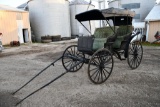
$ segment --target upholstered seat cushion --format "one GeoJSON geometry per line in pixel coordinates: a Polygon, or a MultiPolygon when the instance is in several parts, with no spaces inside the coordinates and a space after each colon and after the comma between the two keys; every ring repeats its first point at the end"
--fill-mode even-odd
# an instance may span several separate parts
{"type": "Polygon", "coordinates": [[[93,48],[91,49],[96,50],[103,48],[105,43],[106,43],[106,38],[94,38],[93,47],[93,48]]]}
{"type": "MultiPolygon", "coordinates": [[[[111,28],[110,27],[102,27],[102,28],[98,28],[95,30],[94,35],[95,38],[105,38],[109,36],[112,36],[114,33],[113,31],[114,30],[114,27],[111,28]],[[112,29],[113,29],[113,30],[112,29]]],[[[117,27],[115,27],[115,30],[117,30],[117,27]]]]}
{"type": "Polygon", "coordinates": [[[117,30],[116,35],[117,37],[113,45],[113,48],[120,48],[121,46],[122,41],[124,41],[126,36],[130,36],[130,35],[132,32],[133,27],[131,26],[119,26],[119,28],[117,30]]]}
{"type": "MultiPolygon", "coordinates": [[[[95,30],[94,37],[93,48],[91,49],[96,50],[103,48],[105,43],[106,43],[106,41],[108,37],[113,35],[114,34],[113,29],[114,31],[114,27],[110,28],[111,27],[101,27],[103,28],[98,28],[95,30]]],[[[115,27],[115,29],[116,31],[118,27],[115,27]]]]}

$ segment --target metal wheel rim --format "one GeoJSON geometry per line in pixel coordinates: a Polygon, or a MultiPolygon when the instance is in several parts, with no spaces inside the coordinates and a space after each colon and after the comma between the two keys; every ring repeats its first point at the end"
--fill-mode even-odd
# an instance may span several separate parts
{"type": "Polygon", "coordinates": [[[82,58],[81,59],[85,57],[83,53],[78,51],[77,46],[78,45],[72,45],[67,48],[66,49],[63,54],[62,61],[62,63],[63,67],[67,70],[65,71],[71,72],[75,72],[79,70],[83,65],[85,63],[81,62],[83,63],[79,63],[79,60],[75,60],[70,57],[82,58]],[[75,64],[79,64],[77,66],[73,67],[75,64]]]}
{"type": "Polygon", "coordinates": [[[88,65],[88,74],[89,78],[93,83],[98,84],[104,83],[109,77],[111,75],[113,68],[114,64],[113,57],[109,50],[108,50],[104,48],[105,49],[101,49],[94,53],[91,58],[88,65]],[[101,55],[103,54],[104,51],[104,55],[101,55]],[[103,53],[101,54],[99,53],[103,53]]]}

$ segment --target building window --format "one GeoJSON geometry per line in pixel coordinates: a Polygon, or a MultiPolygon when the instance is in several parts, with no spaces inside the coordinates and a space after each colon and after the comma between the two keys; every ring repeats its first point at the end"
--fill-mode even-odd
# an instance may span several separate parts
{"type": "Polygon", "coordinates": [[[140,3],[131,3],[129,4],[122,4],[122,8],[133,9],[141,8],[140,7],[140,3]]]}
{"type": "Polygon", "coordinates": [[[18,20],[22,20],[22,13],[17,13],[17,15],[16,19],[18,20]]]}
{"type": "Polygon", "coordinates": [[[136,14],[134,18],[135,19],[140,19],[140,14],[136,14]]]}

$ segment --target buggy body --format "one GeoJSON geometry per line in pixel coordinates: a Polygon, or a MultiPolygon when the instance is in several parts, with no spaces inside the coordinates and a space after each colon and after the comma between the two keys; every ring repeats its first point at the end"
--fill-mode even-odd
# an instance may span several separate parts
{"type": "Polygon", "coordinates": [[[112,72],[114,66],[114,62],[113,58],[114,56],[122,61],[123,60],[127,60],[128,64],[131,69],[136,69],[140,64],[142,59],[143,53],[143,49],[140,40],[141,37],[139,32],[132,34],[133,29],[132,24],[132,20],[136,13],[132,11],[127,9],[109,8],[107,9],[102,10],[98,10],[96,9],[87,11],[76,15],[75,18],[78,21],[83,25],[90,34],[89,36],[80,36],[78,39],[78,43],[79,44],[70,46],[64,51],[62,59],[62,63],[65,69],[70,72],[75,72],[79,70],[83,65],[84,63],[88,64],[88,76],[91,81],[96,84],[100,84],[104,82],[108,79],[112,72]],[[89,23],[94,20],[101,20],[106,22],[107,26],[95,29],[95,31],[93,35],[91,32],[91,27],[90,25],[90,30],[86,28],[83,24],[83,22],[88,21],[89,23]],[[113,27],[110,23],[111,19],[113,23],[113,27]],[[75,66],[74,65],[78,64],[79,65],[75,66]]]}

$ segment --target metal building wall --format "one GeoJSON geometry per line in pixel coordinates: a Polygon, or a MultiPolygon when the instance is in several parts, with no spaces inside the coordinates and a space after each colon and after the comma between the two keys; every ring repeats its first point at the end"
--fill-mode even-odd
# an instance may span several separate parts
{"type": "Polygon", "coordinates": [[[148,42],[152,42],[156,40],[155,37],[154,37],[157,31],[160,31],[160,21],[150,21],[149,23],[149,27],[148,38],[148,42]]]}
{"type": "MultiPolygon", "coordinates": [[[[0,32],[4,35],[0,38],[2,39],[2,43],[3,45],[7,45],[10,44],[11,41],[16,40],[14,41],[19,41],[20,39],[18,29],[19,29],[17,25],[17,13],[19,13],[23,15],[25,16],[23,16],[21,21],[23,22],[22,28],[24,28],[28,29],[29,33],[29,38],[31,38],[30,31],[30,24],[28,18],[29,18],[29,14],[26,12],[22,12],[10,11],[0,10],[0,32]]],[[[32,39],[28,40],[31,41],[31,40],[32,39]]]]}
{"type": "Polygon", "coordinates": [[[35,36],[36,34],[36,40],[40,42],[41,40],[41,36],[50,35],[54,36],[55,35],[61,35],[61,37],[69,37],[71,36],[70,31],[70,17],[69,6],[69,2],[65,0],[32,0],[34,1],[30,1],[28,5],[29,5],[30,20],[32,29],[34,34],[35,36]]]}
{"type": "Polygon", "coordinates": [[[131,5],[132,5],[132,7],[134,8],[130,9],[136,12],[138,18],[140,14],[140,18],[138,19],[139,18],[133,19],[137,22],[145,21],[144,20],[145,18],[153,7],[154,7],[155,3],[155,0],[116,0],[114,1],[113,1],[109,3],[109,7],[117,7],[118,5],[118,8],[123,8],[123,5],[125,7],[131,5]],[[137,5],[140,4],[140,7],[135,8],[133,7],[137,7],[135,6],[137,5]]]}
{"type": "MultiPolygon", "coordinates": [[[[85,11],[87,11],[88,5],[78,4],[74,4],[76,5],[70,5],[70,12],[71,16],[70,14],[71,22],[71,35],[75,36],[76,35],[82,35],[87,36],[85,35],[90,35],[88,31],[75,19],[75,15],[81,13],[85,11]]],[[[95,25],[94,21],[91,21],[91,31],[93,35],[95,29],[95,25]]],[[[89,30],[90,30],[90,26],[88,20],[87,22],[83,22],[83,23],[88,29],[89,30]]],[[[94,6],[92,5],[90,5],[88,10],[94,9],[94,6]]]]}
{"type": "Polygon", "coordinates": [[[113,7],[116,8],[121,8],[121,6],[119,0],[114,0],[116,1],[109,2],[109,8],[113,7]]]}

